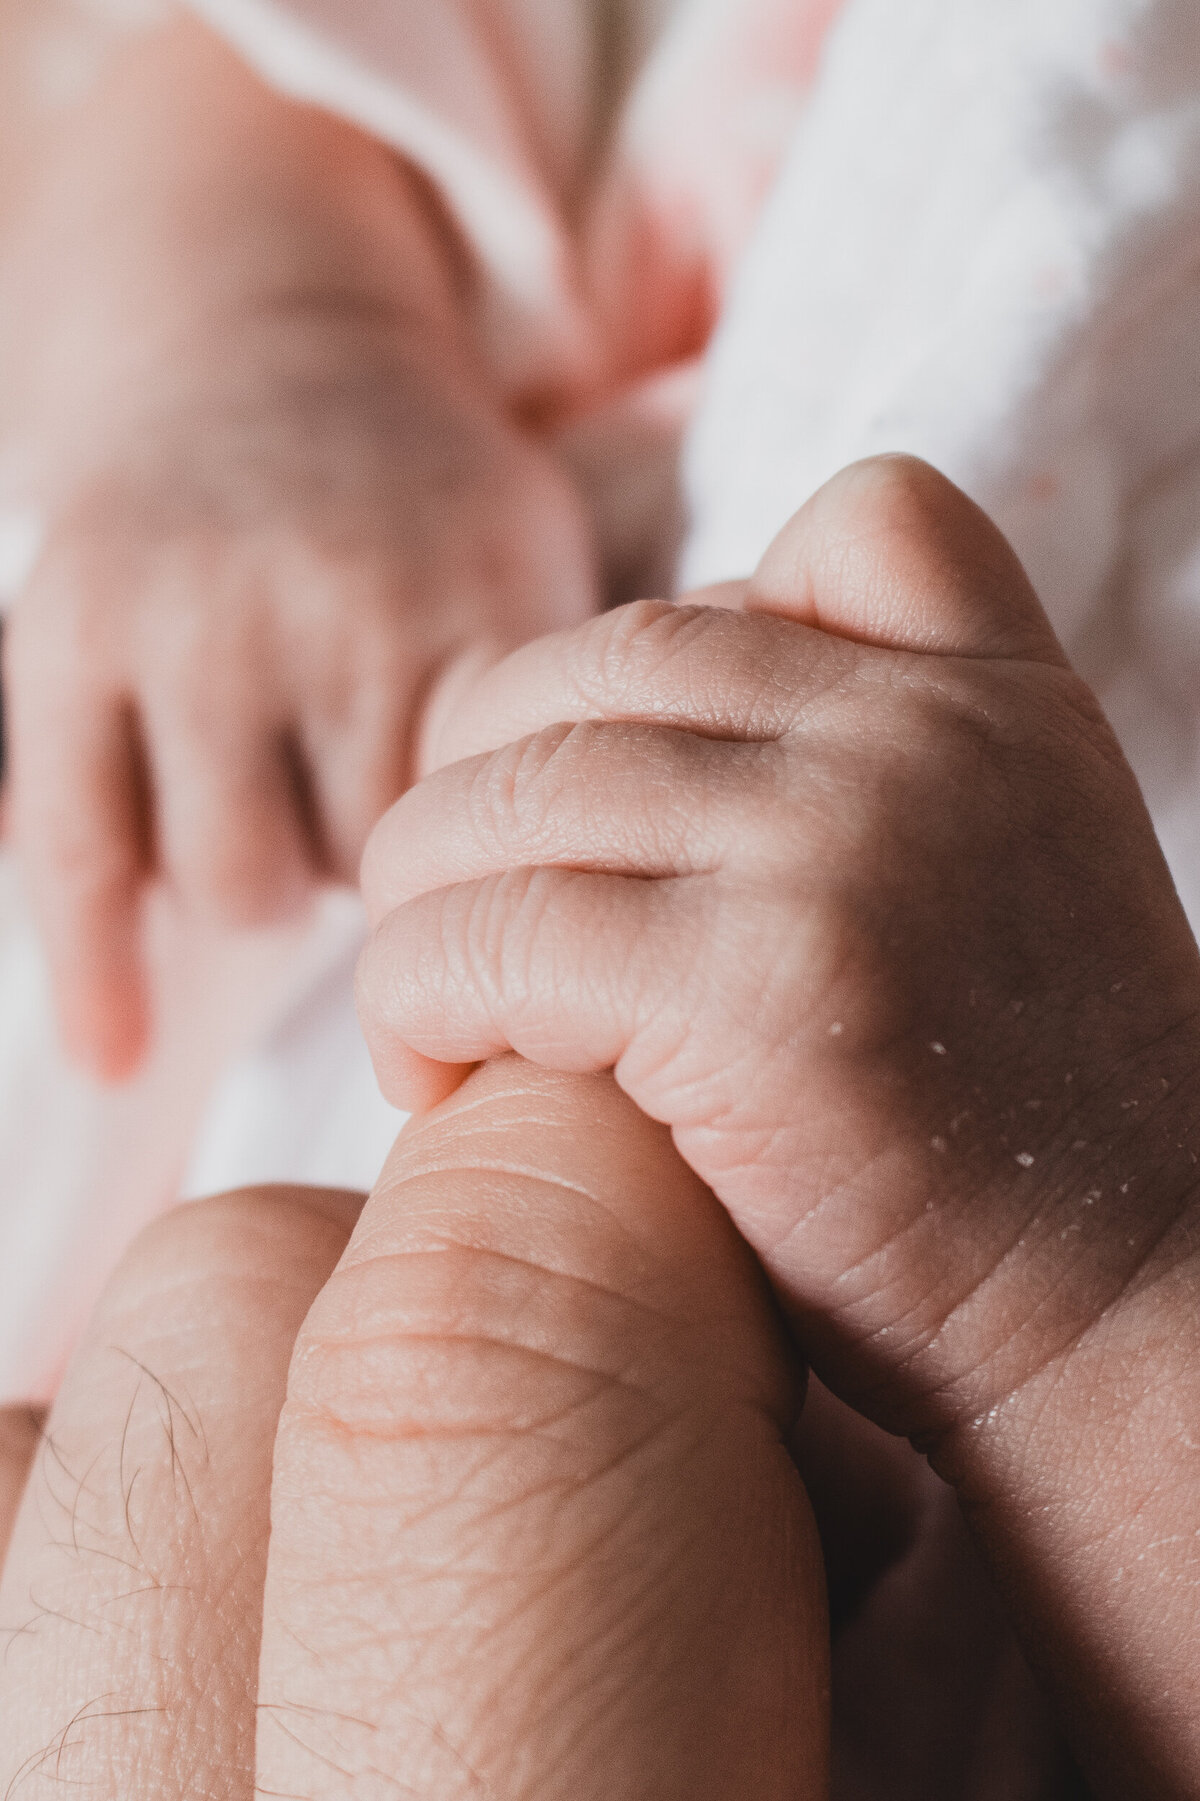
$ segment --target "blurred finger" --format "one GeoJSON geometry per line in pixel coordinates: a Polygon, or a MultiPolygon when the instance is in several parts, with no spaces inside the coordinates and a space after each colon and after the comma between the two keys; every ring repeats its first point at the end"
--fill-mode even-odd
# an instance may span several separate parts
{"type": "Polygon", "coordinates": [[[184,696],[167,693],[147,699],[147,730],[156,794],[158,860],[170,880],[199,915],[233,926],[261,925],[294,913],[310,891],[317,853],[307,836],[301,777],[285,730],[258,716],[248,705],[238,710],[228,697],[199,690],[184,696]]]}
{"type": "Polygon", "coordinates": [[[310,787],[314,836],[322,846],[327,869],[340,880],[356,884],[365,845],[378,820],[404,791],[411,767],[413,722],[407,711],[418,703],[402,686],[383,698],[377,694],[363,701],[347,718],[306,720],[301,740],[310,787]]]}
{"type": "Polygon", "coordinates": [[[47,957],[60,1027],[68,1054],[106,1080],[129,1074],[142,1054],[148,1034],[148,999],[142,957],[139,901],[148,866],[145,774],[131,709],[63,666],[38,668],[25,660],[23,634],[10,630],[6,651],[11,765],[10,784],[13,830],[25,869],[31,903],[47,957]]]}
{"type": "Polygon", "coordinates": [[[256,1680],[268,1521],[271,1448],[296,1330],[345,1244],[359,1198],[276,1189],[179,1208],[135,1245],[111,1284],[55,1402],[17,1519],[0,1589],[4,1649],[0,1680],[0,1794],[78,1789],[102,1801],[174,1801],[198,1795],[251,1794],[256,1680]]]}

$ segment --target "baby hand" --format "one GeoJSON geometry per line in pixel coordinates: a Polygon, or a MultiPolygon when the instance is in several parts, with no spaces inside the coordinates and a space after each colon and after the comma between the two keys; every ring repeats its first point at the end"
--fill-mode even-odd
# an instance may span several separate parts
{"type": "Polygon", "coordinates": [[[455,1068],[506,1047],[561,1070],[615,1069],[620,1084],[660,1121],[760,1255],[817,1368],[845,1399],[924,1444],[960,1493],[1026,1624],[1026,1642],[1108,1759],[1101,1793],[1191,1794],[1200,1767],[1194,1640],[1197,1355],[1194,1347],[1200,962],[1133,778],[1093,698],[1065,660],[1013,555],[979,511],[925,466],[893,458],[845,471],[792,520],[749,584],[684,608],[644,602],[522,650],[481,680],[443,768],[393,807],[368,845],[364,884],[375,931],[361,967],[361,1008],[386,1093],[425,1104],[459,1079],[455,1068]]]}
{"type": "Polygon", "coordinates": [[[135,1065],[148,1033],[137,924],[140,888],[160,873],[198,913],[235,924],[268,922],[296,908],[319,878],[353,879],[369,828],[409,780],[415,715],[427,687],[454,659],[484,644],[505,649],[545,629],[579,621],[592,607],[589,546],[574,496],[545,453],[507,424],[442,342],[378,308],[320,305],[273,309],[140,374],[138,404],[108,414],[96,449],[59,485],[46,552],[6,634],[14,821],[69,1049],[107,1077],[135,1065]]]}
{"type": "Polygon", "coordinates": [[[906,1394],[946,1410],[948,1385],[965,1384],[981,1409],[996,1397],[979,1385],[980,1309],[996,1321],[989,1380],[1020,1376],[1041,1335],[1013,1333],[1014,1311],[1073,1224],[1069,1314],[1077,1323],[1112,1296],[1148,1248],[1146,1201],[1119,1195],[1200,1073],[1200,968],[1135,784],[1091,695],[1069,669],[1008,546],[965,499],[924,466],[892,459],[851,469],[817,496],[780,536],[743,594],[717,593],[724,608],[641,603],[524,650],[482,678],[442,756],[518,741],[443,768],[392,808],[368,846],[363,883],[375,931],[362,971],[363,1010],[384,1087],[394,1099],[423,1103],[458,1079],[411,1056],[462,1065],[508,1047],[556,1068],[614,1068],[644,1110],[671,1125],[684,1155],[721,1196],[797,1311],[828,1318],[866,1381],[880,1332],[903,1335],[906,1394]],[[1096,1218],[1129,1214],[1129,1256],[1097,1267],[1088,1252],[1096,1218]],[[963,1313],[971,1314],[970,1357],[962,1359],[963,1313]],[[1079,1210],[1100,1189],[1101,1213],[1079,1210]]]}

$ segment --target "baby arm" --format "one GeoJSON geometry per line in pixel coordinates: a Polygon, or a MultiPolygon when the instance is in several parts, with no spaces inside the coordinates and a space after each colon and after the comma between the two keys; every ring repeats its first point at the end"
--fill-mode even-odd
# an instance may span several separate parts
{"type": "Polygon", "coordinates": [[[508,1046],[562,1070],[609,1068],[714,1189],[762,1258],[820,1374],[864,1413],[917,1441],[956,1489],[1039,1669],[1057,1693],[1099,1794],[1189,1795],[1200,1778],[1200,1707],[1195,1664],[1200,1347],[1196,1346],[1200,1039],[1200,961],[1134,782],[1092,697],[1069,669],[1011,552],[979,512],[925,466],[891,459],[845,472],[792,521],[749,584],[714,596],[725,608],[643,604],[518,653],[484,679],[445,755],[460,755],[392,809],[368,849],[365,886],[376,929],[361,971],[362,1006],[383,1082],[394,1098],[432,1099],[458,1079],[454,1068],[508,1046]]]}
{"type": "Polygon", "coordinates": [[[482,643],[507,647],[592,608],[591,554],[571,487],[537,445],[508,422],[473,357],[460,321],[463,281],[452,238],[415,175],[378,144],[337,120],[273,95],[200,25],[182,21],[135,43],[79,112],[28,203],[14,249],[17,422],[49,529],[44,554],[7,633],[14,822],[70,1048],[102,1073],[116,1076],[135,1064],[148,1030],[139,955],[138,896],[148,875],[165,875],[190,906],[234,923],[266,921],[298,905],[314,878],[353,878],[368,828],[408,780],[414,707],[435,673],[482,643]]]}

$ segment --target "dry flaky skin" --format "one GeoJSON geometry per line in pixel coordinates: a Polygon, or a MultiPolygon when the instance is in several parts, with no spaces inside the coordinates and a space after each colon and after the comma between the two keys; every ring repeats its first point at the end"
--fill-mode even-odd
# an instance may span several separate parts
{"type": "Polygon", "coordinates": [[[180,1209],[130,1253],[67,1377],[36,1458],[0,1592],[0,1792],[33,1799],[78,1784],[99,1801],[237,1801],[251,1792],[343,1801],[395,1796],[723,1801],[815,1801],[827,1793],[827,1634],[820,1558],[806,1495],[783,1443],[800,1391],[759,1273],[719,1207],[609,1079],[547,1076],[509,1059],[477,1074],[436,1117],[404,1136],[332,1276],[357,1212],[356,1197],[276,1189],[180,1209]]]}
{"type": "Polygon", "coordinates": [[[820,1563],[806,1499],[782,1438],[798,1398],[766,1295],[744,1248],[707,1192],[683,1168],[663,1131],[639,1116],[608,1078],[543,1077],[510,1059],[476,1074],[456,1101],[401,1138],[352,1245],[301,1332],[277,1445],[264,1660],[268,1709],[260,1728],[260,1781],[281,1793],[374,1795],[370,1769],[386,1768],[401,1793],[453,1796],[620,1798],[816,1797],[824,1792],[825,1655],[820,1563]],[[328,1772],[337,1765],[360,1773],[342,1788],[328,1772]]]}

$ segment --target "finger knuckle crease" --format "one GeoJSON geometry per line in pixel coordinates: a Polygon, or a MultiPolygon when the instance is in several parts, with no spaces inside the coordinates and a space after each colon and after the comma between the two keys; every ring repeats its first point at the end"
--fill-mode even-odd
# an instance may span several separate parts
{"type": "Polygon", "coordinates": [[[637,601],[603,616],[594,658],[581,669],[578,682],[584,699],[607,713],[628,703],[630,693],[646,682],[662,675],[666,668],[692,646],[696,638],[712,630],[712,610],[657,601],[637,601]]]}

